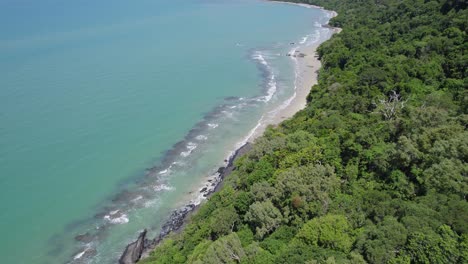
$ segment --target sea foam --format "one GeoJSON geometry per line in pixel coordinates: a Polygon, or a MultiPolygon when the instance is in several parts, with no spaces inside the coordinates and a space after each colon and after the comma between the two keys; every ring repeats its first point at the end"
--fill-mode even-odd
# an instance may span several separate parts
{"type": "Polygon", "coordinates": [[[111,211],[109,214],[104,216],[104,219],[109,222],[113,224],[124,224],[129,222],[128,216],[126,214],[118,212],[120,211],[118,210],[114,210],[116,211],[111,211]]]}
{"type": "Polygon", "coordinates": [[[182,152],[179,154],[183,157],[188,157],[193,151],[194,150],[196,149],[198,145],[192,142],[188,142],[188,143],[186,147],[187,151],[182,152]]]}
{"type": "Polygon", "coordinates": [[[73,257],[74,260],[78,260],[79,259],[86,253],[87,249],[86,249],[81,252],[77,254],[73,257]]]}
{"type": "Polygon", "coordinates": [[[267,93],[266,95],[262,97],[257,99],[257,101],[265,102],[269,102],[273,97],[277,90],[277,86],[276,77],[274,73],[273,74],[273,70],[266,60],[264,55],[260,51],[256,51],[252,56],[253,59],[257,61],[262,65],[266,68],[265,69],[269,76],[267,86],[267,93]]]}
{"type": "Polygon", "coordinates": [[[164,184],[158,184],[160,185],[153,186],[153,190],[156,191],[161,191],[165,190],[169,191],[174,190],[174,187],[169,186],[164,184]]]}
{"type": "Polygon", "coordinates": [[[218,127],[219,125],[215,123],[209,123],[207,124],[209,128],[213,129],[218,127]]]}
{"type": "Polygon", "coordinates": [[[200,135],[196,136],[196,139],[200,141],[203,141],[208,139],[208,137],[204,135],[200,135]]]}

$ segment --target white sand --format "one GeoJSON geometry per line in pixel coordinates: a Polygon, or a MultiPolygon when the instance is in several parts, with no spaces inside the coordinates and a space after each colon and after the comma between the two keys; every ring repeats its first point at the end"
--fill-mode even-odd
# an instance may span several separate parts
{"type": "MultiPolygon", "coordinates": [[[[306,107],[306,99],[313,85],[317,84],[318,75],[318,71],[321,67],[321,63],[316,53],[317,45],[310,46],[306,46],[299,49],[298,52],[307,55],[304,57],[296,57],[298,65],[298,72],[295,83],[296,89],[296,93],[287,106],[275,110],[274,115],[266,120],[261,120],[261,124],[256,128],[249,140],[251,143],[256,138],[262,135],[268,125],[277,125],[286,119],[293,117],[298,112],[306,107]]],[[[298,5],[303,7],[312,8],[318,8],[322,9],[324,8],[303,4],[298,4],[286,2],[274,1],[273,2],[298,5]]],[[[341,33],[341,28],[328,27],[335,33],[341,33]]],[[[334,11],[327,11],[331,13],[331,17],[334,17],[338,14],[334,11]]]]}
{"type": "Polygon", "coordinates": [[[317,72],[321,66],[321,63],[316,55],[317,44],[313,46],[307,46],[300,49],[298,53],[303,53],[306,57],[300,57],[292,58],[297,60],[298,70],[295,82],[296,89],[295,94],[290,100],[287,105],[282,105],[264,120],[260,124],[250,138],[249,141],[252,141],[256,138],[262,135],[268,125],[276,125],[289,118],[293,117],[294,114],[306,107],[306,98],[310,91],[311,87],[317,83],[317,72]]]}
{"type": "Polygon", "coordinates": [[[305,57],[299,57],[295,58],[298,64],[298,75],[295,82],[296,88],[296,95],[291,102],[287,107],[277,112],[271,124],[278,124],[282,121],[291,117],[296,113],[306,107],[306,98],[310,91],[311,87],[317,83],[317,79],[318,75],[317,72],[321,66],[321,62],[316,55],[316,50],[318,46],[308,46],[299,50],[299,52],[305,54],[305,57]]]}

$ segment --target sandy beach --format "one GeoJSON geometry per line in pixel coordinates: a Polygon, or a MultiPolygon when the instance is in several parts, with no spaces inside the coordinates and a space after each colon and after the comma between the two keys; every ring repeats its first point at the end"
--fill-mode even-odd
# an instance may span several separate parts
{"type": "MultiPolygon", "coordinates": [[[[318,71],[321,67],[321,63],[316,52],[317,48],[322,42],[309,45],[303,45],[291,46],[289,53],[283,55],[289,57],[295,64],[295,69],[294,94],[280,105],[279,107],[267,113],[259,120],[259,124],[251,130],[249,134],[225,160],[225,165],[219,168],[215,177],[211,177],[209,182],[204,182],[204,186],[197,191],[201,197],[209,197],[223,185],[223,179],[229,175],[234,168],[234,160],[242,155],[252,147],[251,143],[257,138],[263,135],[266,128],[270,125],[278,125],[283,121],[294,116],[299,111],[305,108],[307,104],[306,99],[313,85],[317,84],[318,78],[318,71]]],[[[187,217],[197,211],[202,201],[192,201],[178,209],[173,211],[168,220],[163,226],[161,233],[144,246],[139,248],[138,251],[143,254],[143,258],[147,257],[149,253],[153,250],[166,235],[172,232],[180,232],[188,221],[187,217]]],[[[126,259],[127,255],[132,254],[133,250],[128,250],[137,245],[138,240],[128,245],[122,257],[126,259]]],[[[323,25],[334,33],[339,33],[341,29],[323,25]]],[[[301,4],[294,4],[308,8],[324,8],[301,4]]],[[[332,17],[338,15],[333,11],[328,11],[332,17]]],[[[279,2],[277,3],[293,4],[295,3],[279,2]]]]}
{"type": "Polygon", "coordinates": [[[298,70],[295,83],[296,89],[296,93],[292,100],[288,106],[284,108],[279,110],[275,115],[273,119],[272,124],[278,124],[284,120],[294,116],[294,114],[306,107],[306,98],[310,91],[313,85],[317,84],[318,72],[321,66],[321,63],[316,54],[316,50],[318,46],[315,45],[311,46],[307,46],[301,49],[299,49],[297,53],[301,53],[305,55],[305,57],[298,57],[294,58],[297,62],[298,66],[298,70]]]}
{"type": "Polygon", "coordinates": [[[259,125],[252,134],[248,141],[252,142],[257,138],[263,135],[266,128],[270,125],[277,125],[283,121],[294,116],[299,111],[306,107],[306,99],[313,85],[317,84],[318,75],[318,71],[321,67],[321,63],[316,53],[317,45],[310,45],[312,46],[307,46],[297,49],[296,57],[291,57],[295,62],[297,66],[295,84],[295,91],[293,95],[280,106],[266,115],[261,121],[259,125]],[[299,54],[303,54],[305,56],[297,56],[299,54]]]}
{"type": "MultiPolygon", "coordinates": [[[[307,96],[310,92],[311,88],[317,83],[318,77],[318,71],[321,67],[321,63],[318,57],[316,50],[321,43],[311,45],[300,47],[293,54],[288,55],[297,55],[290,58],[295,60],[297,67],[295,85],[295,92],[293,96],[283,103],[280,107],[269,113],[255,130],[252,134],[248,141],[252,142],[263,134],[267,126],[272,125],[277,125],[283,121],[294,116],[299,111],[305,108],[307,103],[306,100],[307,96]],[[296,56],[300,54],[304,56],[296,56]]],[[[283,2],[278,2],[281,3],[298,5],[300,6],[310,8],[321,8],[302,4],[298,4],[283,2]]],[[[338,28],[327,26],[335,34],[341,32],[341,28],[338,28]]],[[[331,13],[331,17],[334,17],[338,14],[334,11],[327,11],[331,13]]]]}

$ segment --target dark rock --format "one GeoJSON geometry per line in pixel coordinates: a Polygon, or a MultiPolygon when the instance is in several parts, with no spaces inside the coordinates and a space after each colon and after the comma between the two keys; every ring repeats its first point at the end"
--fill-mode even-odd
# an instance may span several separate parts
{"type": "Polygon", "coordinates": [[[93,248],[90,248],[86,249],[86,250],[82,257],[83,258],[87,259],[96,255],[97,254],[97,250],[93,248]]]}
{"type": "Polygon", "coordinates": [[[188,205],[182,208],[173,211],[169,217],[169,219],[162,227],[159,235],[152,242],[151,240],[151,244],[155,245],[157,244],[166,236],[171,232],[179,230],[183,225],[186,217],[196,206],[193,204],[188,204],[188,205]]]}
{"type": "Polygon", "coordinates": [[[140,234],[138,238],[135,242],[128,244],[119,260],[119,264],[131,264],[135,263],[140,259],[144,249],[145,239],[147,231],[145,228],[140,234]]]}
{"type": "Polygon", "coordinates": [[[113,202],[118,203],[127,201],[133,199],[137,196],[137,194],[127,191],[122,191],[116,195],[112,200],[113,202]]]}
{"type": "MultiPolygon", "coordinates": [[[[217,173],[222,174],[224,172],[225,168],[226,167],[219,167],[217,171],[217,173]]],[[[226,159],[225,162],[228,162],[226,159]]]]}
{"type": "Polygon", "coordinates": [[[75,240],[78,241],[85,243],[88,243],[92,241],[93,237],[92,235],[87,232],[87,233],[77,235],[76,237],[75,235],[75,240]]]}
{"type": "MultiPolygon", "coordinates": [[[[131,258],[134,254],[139,259],[143,253],[143,257],[147,256],[151,250],[155,248],[169,233],[179,231],[184,225],[188,215],[198,207],[194,204],[189,204],[181,208],[173,211],[170,215],[168,219],[163,225],[159,234],[153,239],[149,240],[145,239],[146,230],[139,236],[138,240],[128,245],[119,262],[121,264],[134,263],[136,262],[123,262],[134,260],[131,258]]],[[[234,155],[224,162],[228,163],[226,167],[221,167],[218,171],[220,172],[219,179],[223,179],[235,169],[234,162],[235,159],[243,155],[253,147],[250,143],[247,143],[234,152],[234,155]]],[[[222,181],[217,180],[211,184],[215,186],[214,190],[209,190],[205,187],[200,192],[206,192],[202,196],[207,197],[219,189],[222,185],[222,181]]]]}
{"type": "Polygon", "coordinates": [[[225,97],[224,100],[229,101],[234,101],[239,99],[239,97],[231,96],[227,96],[229,97],[225,97]]]}
{"type": "Polygon", "coordinates": [[[94,215],[94,218],[98,219],[102,219],[103,217],[107,215],[107,212],[103,212],[105,211],[101,212],[100,212],[94,215]]]}

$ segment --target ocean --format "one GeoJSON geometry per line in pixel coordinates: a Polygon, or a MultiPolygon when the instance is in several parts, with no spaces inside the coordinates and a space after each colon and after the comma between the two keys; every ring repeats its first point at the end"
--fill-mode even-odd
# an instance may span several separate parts
{"type": "Polygon", "coordinates": [[[216,180],[216,171],[235,150],[248,140],[260,122],[268,122],[269,115],[294,95],[296,65],[287,52],[302,45],[314,45],[329,37],[329,30],[322,27],[330,18],[330,13],[314,8],[252,0],[101,0],[60,1],[56,0],[0,0],[0,234],[0,254],[5,263],[115,263],[127,243],[131,242],[143,228],[148,228],[150,238],[155,236],[172,211],[189,203],[200,203],[205,197],[199,192],[216,180]]]}

